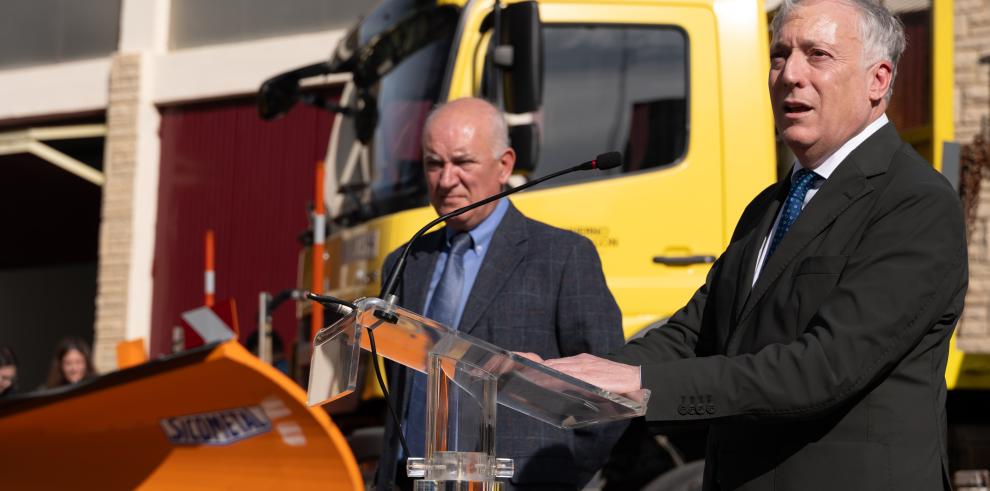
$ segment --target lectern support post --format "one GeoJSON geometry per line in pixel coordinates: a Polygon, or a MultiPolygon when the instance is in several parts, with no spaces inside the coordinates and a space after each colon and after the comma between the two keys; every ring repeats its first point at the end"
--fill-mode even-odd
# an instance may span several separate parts
{"type": "Polygon", "coordinates": [[[425,454],[422,458],[414,457],[407,459],[407,473],[409,477],[422,479],[415,482],[415,491],[470,490],[497,491],[502,488],[498,478],[511,478],[514,469],[512,459],[496,458],[494,444],[495,421],[497,404],[497,377],[483,371],[477,371],[467,390],[456,385],[457,378],[465,379],[464,373],[457,373],[459,364],[455,361],[434,353],[429,356],[428,369],[427,409],[425,454]],[[480,419],[480,425],[462,424],[473,419],[480,419]],[[481,389],[476,392],[470,390],[472,385],[481,389]],[[481,395],[477,400],[473,395],[481,395]]]}

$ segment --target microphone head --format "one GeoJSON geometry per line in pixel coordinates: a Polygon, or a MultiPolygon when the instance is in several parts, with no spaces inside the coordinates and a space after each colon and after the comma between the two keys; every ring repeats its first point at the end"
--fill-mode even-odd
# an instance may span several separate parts
{"type": "Polygon", "coordinates": [[[622,164],[622,154],[617,151],[612,151],[598,155],[595,160],[596,163],[594,167],[599,170],[606,170],[621,166],[622,164]]]}

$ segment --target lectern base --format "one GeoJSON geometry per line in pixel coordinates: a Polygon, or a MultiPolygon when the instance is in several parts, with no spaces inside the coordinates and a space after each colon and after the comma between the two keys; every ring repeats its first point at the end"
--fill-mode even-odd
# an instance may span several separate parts
{"type": "Polygon", "coordinates": [[[501,491],[502,483],[496,479],[512,478],[514,470],[513,459],[503,458],[496,458],[481,452],[466,452],[444,451],[433,453],[433,457],[428,461],[422,458],[408,458],[407,463],[407,475],[411,478],[424,478],[414,482],[414,491],[501,491]]]}
{"type": "Polygon", "coordinates": [[[441,481],[419,480],[414,482],[414,491],[501,491],[503,488],[503,483],[498,481],[441,481]]]}

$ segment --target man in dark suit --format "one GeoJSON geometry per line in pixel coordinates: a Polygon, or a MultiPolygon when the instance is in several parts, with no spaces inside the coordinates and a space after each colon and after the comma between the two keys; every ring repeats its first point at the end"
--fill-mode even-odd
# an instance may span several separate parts
{"type": "MultiPolygon", "coordinates": [[[[508,350],[532,352],[550,358],[589,352],[606,353],[622,346],[621,316],[616,303],[606,285],[597,252],[589,239],[524,217],[506,198],[448,220],[445,228],[427,235],[413,244],[398,295],[405,307],[508,350]]],[[[453,101],[435,110],[426,120],[423,138],[423,162],[431,203],[440,215],[500,192],[511,174],[515,160],[501,113],[485,100],[469,98],[453,101]]],[[[499,409],[496,430],[496,456],[512,458],[517,469],[507,489],[578,489],[602,466],[620,429],[567,431],[554,428],[515,411],[499,409]]],[[[403,423],[412,456],[422,456],[426,376],[392,364],[388,370],[392,403],[403,423]]],[[[406,488],[404,460],[393,424],[387,421],[385,451],[377,477],[378,489],[390,489],[394,481],[406,488]]],[[[397,250],[386,259],[384,271],[390,271],[397,257],[397,250]]]]}
{"type": "Polygon", "coordinates": [[[957,197],[951,186],[900,137],[884,115],[904,39],[901,24],[885,9],[868,0],[786,0],[774,21],[769,86],[777,129],[797,158],[792,173],[757,196],[740,218],[730,245],[714,265],[704,285],[669,323],[626,345],[607,360],[587,355],[547,361],[549,365],[612,391],[652,390],[645,420],[658,424],[699,423],[710,425],[705,476],[705,490],[949,490],[946,444],[944,375],[950,336],[962,309],[967,280],[967,256],[963,217],[957,197]]]}

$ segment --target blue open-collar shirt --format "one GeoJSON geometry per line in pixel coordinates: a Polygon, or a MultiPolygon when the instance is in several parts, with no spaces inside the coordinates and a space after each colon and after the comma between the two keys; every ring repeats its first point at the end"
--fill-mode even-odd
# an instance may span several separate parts
{"type": "MultiPolygon", "coordinates": [[[[479,272],[486,253],[490,247],[492,239],[497,228],[508,210],[509,202],[505,197],[498,201],[494,211],[474,228],[468,232],[473,241],[473,247],[465,252],[463,259],[464,264],[464,282],[459,304],[455,316],[454,326],[449,326],[456,329],[459,324],[471,290],[479,272]]],[[[438,256],[436,262],[430,282],[423,310],[426,314],[434,292],[440,280],[446,263],[450,248],[450,239],[456,232],[446,226],[446,236],[443,247],[438,256]]]]}

